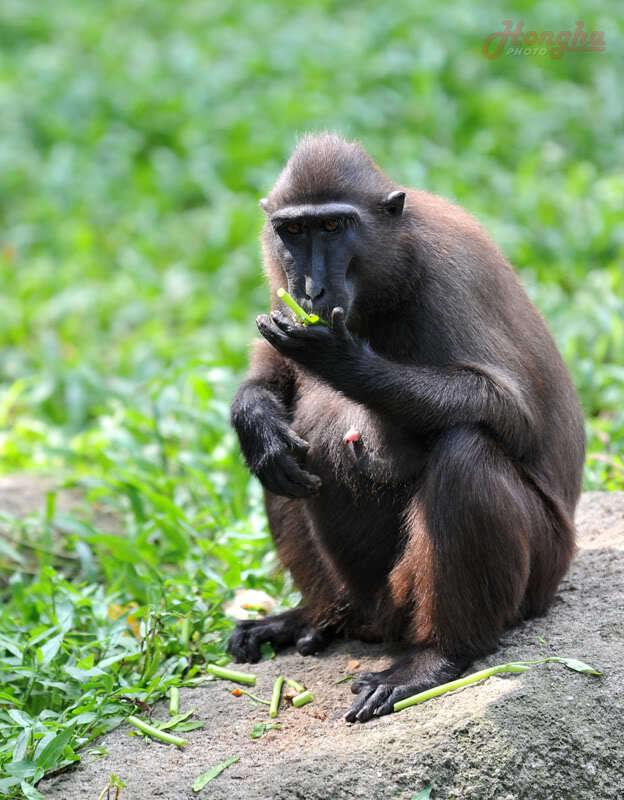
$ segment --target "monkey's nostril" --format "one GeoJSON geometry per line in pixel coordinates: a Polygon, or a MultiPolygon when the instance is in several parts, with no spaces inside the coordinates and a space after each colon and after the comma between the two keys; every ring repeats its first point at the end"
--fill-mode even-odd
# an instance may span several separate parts
{"type": "Polygon", "coordinates": [[[318,287],[311,285],[313,286],[306,286],[306,299],[313,301],[315,301],[323,297],[325,293],[324,287],[318,287]]]}

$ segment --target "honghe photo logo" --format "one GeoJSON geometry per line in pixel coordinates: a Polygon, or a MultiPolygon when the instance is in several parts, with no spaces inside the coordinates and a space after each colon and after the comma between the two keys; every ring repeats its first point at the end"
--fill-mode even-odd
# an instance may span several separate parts
{"type": "Polygon", "coordinates": [[[551,30],[540,31],[532,30],[525,33],[523,29],[524,21],[520,20],[512,31],[513,21],[503,21],[504,31],[491,33],[486,39],[483,46],[483,55],[489,59],[494,59],[502,55],[548,55],[552,58],[560,58],[568,51],[585,52],[601,52],[605,50],[606,45],[603,31],[593,31],[589,32],[585,30],[583,21],[577,21],[575,31],[566,30],[555,33],[551,30]]]}

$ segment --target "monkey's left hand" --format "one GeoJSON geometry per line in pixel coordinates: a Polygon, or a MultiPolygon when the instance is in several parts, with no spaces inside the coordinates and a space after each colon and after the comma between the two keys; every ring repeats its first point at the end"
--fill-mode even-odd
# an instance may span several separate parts
{"type": "Polygon", "coordinates": [[[328,381],[333,382],[335,374],[344,369],[347,362],[353,363],[353,359],[363,351],[364,343],[349,332],[345,325],[343,308],[338,307],[333,309],[329,326],[319,325],[304,326],[294,322],[280,311],[274,311],[269,315],[260,315],[256,320],[257,327],[263,337],[284,356],[293,360],[328,381]]]}

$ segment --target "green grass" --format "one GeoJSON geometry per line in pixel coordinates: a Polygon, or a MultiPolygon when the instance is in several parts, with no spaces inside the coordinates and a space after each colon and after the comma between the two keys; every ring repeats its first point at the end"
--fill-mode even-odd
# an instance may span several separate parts
{"type": "Polygon", "coordinates": [[[587,489],[624,487],[624,178],[622,22],[618,0],[517,2],[515,15],[503,4],[480,5],[472,0],[425,7],[403,0],[391,4],[319,2],[231,3],[61,0],[56,4],[3,0],[0,17],[0,471],[52,472],[84,487],[89,510],[79,518],[59,512],[51,497],[45,515],[0,520],[0,766],[0,794],[32,796],[38,775],[75,757],[76,750],[132,712],[125,696],[150,702],[191,670],[220,657],[227,623],[219,607],[238,586],[261,586],[288,605],[292,588],[276,573],[257,485],[249,483],[227,421],[227,405],[244,366],[255,314],[267,308],[257,241],[262,216],[258,207],[301,131],[330,128],[359,139],[396,180],[453,197],[481,219],[518,270],[551,328],[572,372],[586,414],[589,455],[584,481],[587,489]],[[573,30],[577,19],[606,35],[605,53],[568,53],[563,57],[482,57],[482,42],[508,18],[525,19],[525,30],[573,30]],[[118,536],[108,533],[98,512],[110,508],[119,516],[118,536]],[[143,628],[140,642],[123,615],[112,617],[125,607],[143,628]]]}

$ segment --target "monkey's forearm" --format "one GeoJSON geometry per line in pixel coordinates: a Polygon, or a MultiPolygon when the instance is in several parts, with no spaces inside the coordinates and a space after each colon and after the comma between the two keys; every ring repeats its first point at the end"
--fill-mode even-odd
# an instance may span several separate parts
{"type": "Polygon", "coordinates": [[[408,366],[389,361],[364,346],[351,362],[333,375],[332,385],[348,396],[367,405],[373,410],[392,417],[395,422],[423,434],[458,424],[481,424],[489,428],[512,455],[521,456],[532,448],[535,438],[534,420],[518,389],[506,376],[493,374],[492,370],[470,365],[444,369],[424,366],[408,366]]]}
{"type": "Polygon", "coordinates": [[[307,328],[295,325],[278,312],[256,319],[260,332],[278,352],[309,370],[356,402],[364,404],[398,424],[422,434],[462,424],[480,424],[486,426],[512,456],[521,457],[533,448],[536,441],[534,420],[519,386],[502,370],[479,364],[461,364],[446,368],[392,362],[374,351],[364,342],[351,334],[345,327],[343,311],[334,308],[331,329],[307,328]]]}
{"type": "Polygon", "coordinates": [[[257,448],[267,441],[267,430],[287,422],[287,415],[285,407],[277,392],[272,389],[269,384],[256,379],[246,380],[239,388],[231,405],[231,422],[238,435],[243,453],[250,466],[257,448]]]}

